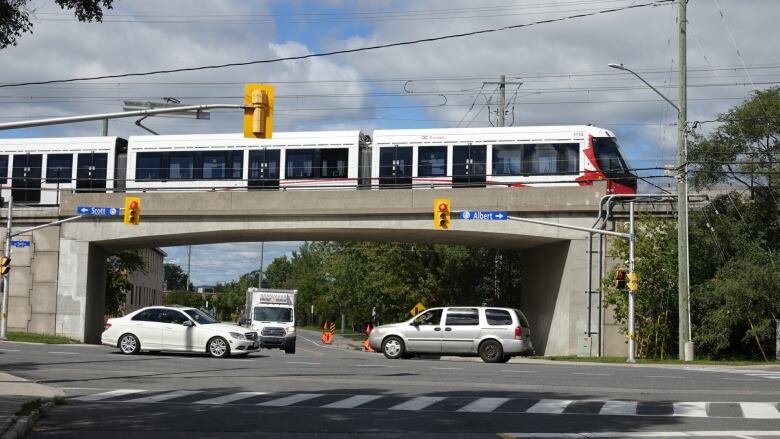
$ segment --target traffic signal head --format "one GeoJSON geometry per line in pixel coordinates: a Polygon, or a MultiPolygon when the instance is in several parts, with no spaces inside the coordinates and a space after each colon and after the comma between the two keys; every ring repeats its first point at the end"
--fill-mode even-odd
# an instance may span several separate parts
{"type": "Polygon", "coordinates": [[[274,99],[274,86],[266,84],[248,84],[245,86],[244,99],[244,137],[249,138],[272,138],[272,122],[274,99]]]}
{"type": "Polygon", "coordinates": [[[625,289],[626,287],[626,271],[622,269],[618,269],[615,273],[614,288],[619,289],[625,289]]]}
{"type": "Polygon", "coordinates": [[[10,265],[11,259],[8,257],[2,256],[4,257],[0,257],[0,275],[5,275],[9,273],[11,268],[10,265]]]}
{"type": "Polygon", "coordinates": [[[125,197],[124,218],[124,223],[127,224],[136,225],[140,224],[141,206],[141,199],[137,197],[125,197]]]}
{"type": "Polygon", "coordinates": [[[451,213],[451,207],[449,198],[438,198],[434,200],[434,209],[433,213],[434,217],[434,228],[439,229],[450,229],[451,213]]]}
{"type": "Polygon", "coordinates": [[[627,287],[630,291],[634,292],[638,290],[638,277],[636,273],[637,272],[630,272],[625,276],[628,280],[627,285],[627,287]]]}

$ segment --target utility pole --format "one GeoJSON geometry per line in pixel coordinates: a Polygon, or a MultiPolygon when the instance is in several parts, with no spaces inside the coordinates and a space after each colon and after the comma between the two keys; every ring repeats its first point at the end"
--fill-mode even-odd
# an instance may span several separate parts
{"type": "Polygon", "coordinates": [[[507,83],[505,75],[501,75],[499,82],[484,82],[483,84],[499,85],[499,89],[498,120],[498,127],[504,127],[505,125],[506,99],[505,96],[506,84],[521,86],[524,82],[511,82],[507,83]]]}
{"type": "Polygon", "coordinates": [[[187,274],[187,278],[186,291],[190,292],[190,286],[191,280],[190,282],[191,276],[191,257],[192,247],[190,244],[188,247],[188,255],[187,274]]]}
{"type": "MultiPolygon", "coordinates": [[[[2,321],[0,324],[0,340],[7,340],[8,313],[10,286],[10,272],[7,272],[3,280],[2,317],[1,315],[2,321]]],[[[10,258],[10,253],[12,230],[12,211],[13,197],[9,195],[8,203],[7,218],[6,235],[4,253],[4,257],[10,258]]]]}
{"type": "Polygon", "coordinates": [[[260,251],[260,267],[258,279],[258,288],[262,288],[263,272],[263,267],[264,247],[264,242],[261,242],[260,251]]]}
{"type": "Polygon", "coordinates": [[[679,359],[692,362],[694,349],[691,339],[689,297],[688,215],[687,170],[687,150],[686,139],[687,117],[687,49],[686,45],[687,33],[686,26],[687,20],[686,16],[687,0],[678,0],[679,4],[679,101],[678,124],[678,178],[677,184],[678,238],[678,311],[679,315],[678,340],[679,345],[678,349],[679,359]]]}

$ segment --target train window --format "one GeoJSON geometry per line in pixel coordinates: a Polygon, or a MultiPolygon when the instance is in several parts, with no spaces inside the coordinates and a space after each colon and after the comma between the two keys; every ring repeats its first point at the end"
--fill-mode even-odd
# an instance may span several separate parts
{"type": "Polygon", "coordinates": [[[170,153],[169,155],[168,178],[175,180],[188,179],[194,179],[195,159],[195,154],[191,152],[178,152],[176,153],[170,153]]]}
{"type": "Polygon", "coordinates": [[[49,154],[47,157],[46,182],[49,183],[70,183],[72,178],[73,156],[72,154],[49,154]]]}
{"type": "Polygon", "coordinates": [[[0,158],[0,183],[2,184],[7,184],[8,168],[9,161],[7,155],[1,155],[0,158]]]}
{"type": "Polygon", "coordinates": [[[517,176],[523,174],[522,169],[524,145],[514,144],[516,145],[493,145],[492,149],[493,171],[492,170],[493,175],[512,175],[517,176]]]}
{"type": "Polygon", "coordinates": [[[136,181],[142,181],[163,180],[163,153],[137,153],[136,176],[136,181]]]}
{"type": "Polygon", "coordinates": [[[579,147],[577,143],[565,144],[535,144],[525,145],[523,153],[523,174],[528,175],[536,175],[559,174],[577,173],[579,168],[579,147]]]}
{"type": "Polygon", "coordinates": [[[340,149],[325,149],[319,150],[320,154],[320,177],[327,178],[347,178],[348,160],[348,149],[344,148],[340,149]]]}
{"type": "Polygon", "coordinates": [[[227,176],[228,179],[242,179],[243,175],[243,171],[244,151],[232,151],[230,154],[230,162],[231,166],[227,176]]]}
{"type": "Polygon", "coordinates": [[[447,146],[430,146],[428,147],[419,147],[418,152],[418,176],[422,177],[445,176],[447,175],[447,146]]]}
{"type": "Polygon", "coordinates": [[[217,179],[221,180],[226,178],[228,162],[228,151],[216,151],[214,152],[204,152],[202,156],[203,163],[202,170],[202,179],[217,179]]]}
{"type": "Polygon", "coordinates": [[[287,150],[286,169],[286,178],[290,179],[311,178],[315,178],[315,170],[314,166],[315,158],[315,150],[313,149],[300,150],[287,150]]]}
{"type": "Polygon", "coordinates": [[[593,137],[593,145],[594,153],[600,169],[609,176],[617,174],[628,174],[628,167],[621,155],[620,149],[613,138],[605,137],[593,137]]]}

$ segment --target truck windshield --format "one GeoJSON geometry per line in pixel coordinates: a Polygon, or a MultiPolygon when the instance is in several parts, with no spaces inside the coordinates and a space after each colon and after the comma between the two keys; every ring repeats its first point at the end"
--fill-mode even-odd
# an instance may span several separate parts
{"type": "Polygon", "coordinates": [[[292,308],[278,307],[254,307],[254,311],[253,320],[258,321],[287,322],[292,322],[292,308]]]}

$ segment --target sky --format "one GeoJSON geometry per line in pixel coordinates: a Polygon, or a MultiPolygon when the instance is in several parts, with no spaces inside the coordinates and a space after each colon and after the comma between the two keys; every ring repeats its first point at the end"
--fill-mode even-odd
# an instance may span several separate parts
{"type": "MultiPolygon", "coordinates": [[[[81,23],[50,1],[32,0],[34,33],[21,36],[18,45],[0,51],[0,124],[24,120],[122,111],[123,101],[174,98],[186,104],[242,103],[244,83],[268,83],[276,85],[274,131],[360,130],[369,135],[374,129],[490,126],[496,123],[497,80],[506,75],[507,125],[591,124],[613,130],[633,166],[655,186],[670,189],[672,183],[658,168],[676,164],[677,112],[633,75],[607,67],[608,63],[623,63],[677,103],[678,59],[678,4],[644,0],[488,0],[483,4],[461,0],[376,1],[340,0],[305,1],[187,0],[118,0],[100,23],[81,23]],[[14,84],[231,64],[248,63],[242,66],[26,86],[14,84]],[[272,60],[424,40],[431,41],[296,60],[272,60]],[[487,30],[497,30],[453,38],[438,38],[487,30]]],[[[780,54],[775,47],[780,38],[780,2],[773,0],[690,0],[687,13],[688,121],[706,133],[714,128],[717,115],[743,102],[752,92],[780,84],[780,54]]],[[[195,285],[229,281],[259,266],[259,243],[193,247],[192,272],[195,285]]],[[[224,133],[241,131],[241,115],[231,110],[214,110],[210,120],[151,117],[142,123],[160,134],[224,133]]],[[[0,137],[90,136],[102,133],[100,121],[1,131],[0,137]]],[[[108,134],[125,136],[149,134],[134,124],[135,118],[111,120],[108,134]]],[[[265,243],[264,263],[294,250],[298,243],[265,243]]],[[[165,248],[169,260],[187,268],[187,248],[165,248]]],[[[646,190],[660,190],[645,182],[646,190]]]]}

